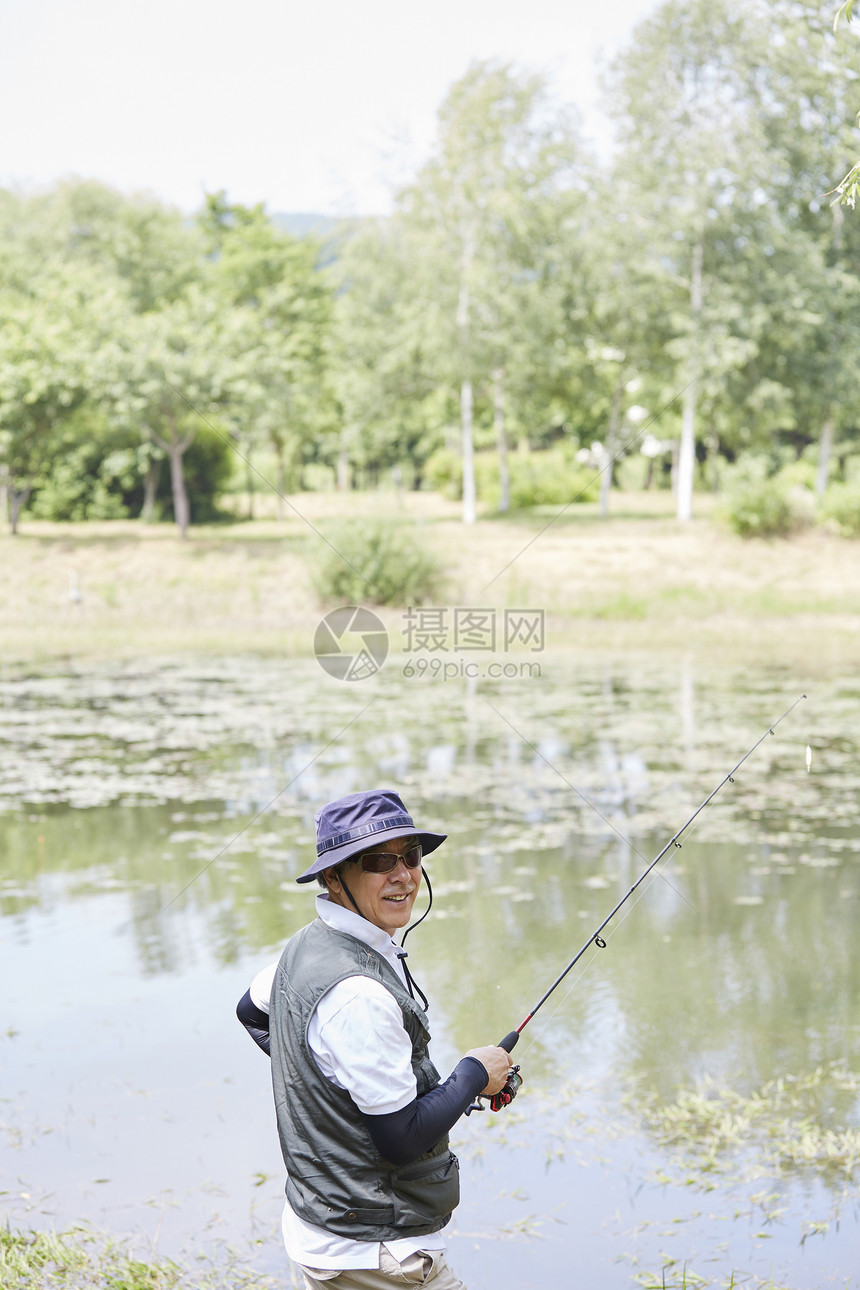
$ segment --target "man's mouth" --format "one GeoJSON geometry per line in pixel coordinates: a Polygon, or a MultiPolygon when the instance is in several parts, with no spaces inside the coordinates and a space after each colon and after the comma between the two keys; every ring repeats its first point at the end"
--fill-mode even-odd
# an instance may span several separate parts
{"type": "Polygon", "coordinates": [[[405,901],[410,893],[402,893],[400,894],[392,894],[382,898],[386,900],[398,903],[405,901]]]}

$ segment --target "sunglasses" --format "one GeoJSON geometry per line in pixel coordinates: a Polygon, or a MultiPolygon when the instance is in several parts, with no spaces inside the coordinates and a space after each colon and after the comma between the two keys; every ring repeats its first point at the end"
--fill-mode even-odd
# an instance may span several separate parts
{"type": "Polygon", "coordinates": [[[403,854],[388,852],[375,852],[367,853],[351,858],[356,862],[360,862],[363,871],[371,873],[384,874],[391,872],[401,860],[410,869],[415,869],[421,864],[423,852],[421,843],[415,843],[403,854]]]}

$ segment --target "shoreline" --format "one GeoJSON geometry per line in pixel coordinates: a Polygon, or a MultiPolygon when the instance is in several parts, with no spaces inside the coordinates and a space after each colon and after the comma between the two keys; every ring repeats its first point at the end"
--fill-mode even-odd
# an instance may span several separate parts
{"type": "MultiPolygon", "coordinates": [[[[777,541],[740,539],[707,516],[682,526],[665,513],[669,495],[655,495],[665,509],[644,517],[641,498],[614,499],[616,514],[600,521],[594,507],[573,506],[555,519],[539,514],[483,519],[466,530],[458,520],[456,504],[432,495],[417,495],[419,504],[392,501],[392,523],[415,523],[415,536],[438,556],[445,572],[440,607],[473,606],[499,613],[510,607],[545,610],[545,651],[576,657],[638,653],[713,663],[784,666],[817,675],[845,671],[860,662],[860,546],[821,529],[777,541]]],[[[313,592],[309,570],[321,543],[314,530],[333,519],[360,519],[379,507],[380,495],[302,494],[303,516],[196,528],[181,542],[172,525],[144,525],[137,521],[26,524],[18,537],[0,536],[3,598],[0,613],[0,663],[14,670],[54,663],[233,653],[312,659],[315,626],[334,605],[321,603],[313,592]]],[[[402,608],[371,606],[387,628],[394,652],[402,629],[402,608]]]]}

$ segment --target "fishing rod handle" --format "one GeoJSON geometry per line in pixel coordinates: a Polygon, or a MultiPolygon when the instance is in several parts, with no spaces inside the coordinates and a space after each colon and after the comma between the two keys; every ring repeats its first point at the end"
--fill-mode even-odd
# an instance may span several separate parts
{"type": "Polygon", "coordinates": [[[500,1041],[497,1046],[510,1053],[517,1043],[520,1037],[518,1032],[515,1030],[509,1033],[500,1041]]]}

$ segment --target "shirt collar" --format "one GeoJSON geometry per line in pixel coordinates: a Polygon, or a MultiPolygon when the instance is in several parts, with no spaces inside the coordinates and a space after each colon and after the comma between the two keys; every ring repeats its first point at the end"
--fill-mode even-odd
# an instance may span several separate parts
{"type": "Polygon", "coordinates": [[[329,926],[336,930],[347,933],[366,944],[377,952],[390,959],[396,958],[399,947],[386,932],[354,912],[330,900],[326,893],[322,893],[316,897],[316,905],[318,916],[329,926]]]}

